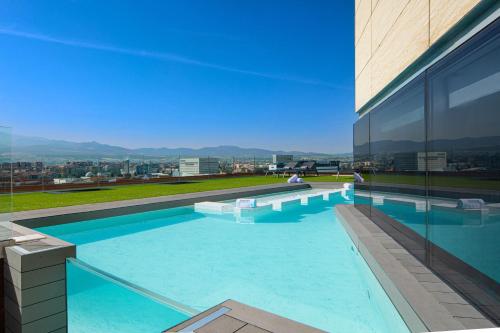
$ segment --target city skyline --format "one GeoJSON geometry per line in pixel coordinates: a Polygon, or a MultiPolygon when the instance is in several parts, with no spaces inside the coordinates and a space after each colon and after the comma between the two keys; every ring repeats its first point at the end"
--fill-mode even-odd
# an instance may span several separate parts
{"type": "Polygon", "coordinates": [[[319,2],[312,4],[289,2],[285,12],[280,2],[263,3],[221,1],[209,6],[202,1],[136,4],[127,2],[86,3],[57,1],[49,4],[21,2],[7,2],[0,16],[0,44],[4,51],[0,56],[0,70],[3,74],[0,80],[0,107],[5,110],[2,125],[11,126],[16,134],[84,142],[94,141],[133,148],[144,147],[199,147],[225,145],[288,150],[342,152],[351,151],[352,124],[355,118],[353,100],[353,29],[343,29],[352,25],[353,7],[348,3],[319,2]]]}

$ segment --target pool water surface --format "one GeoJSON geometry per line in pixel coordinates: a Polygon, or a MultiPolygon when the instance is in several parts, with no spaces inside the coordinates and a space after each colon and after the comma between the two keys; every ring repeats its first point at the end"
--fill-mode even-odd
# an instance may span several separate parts
{"type": "MultiPolygon", "coordinates": [[[[254,223],[238,223],[233,216],[197,213],[191,206],[40,228],[38,230],[77,245],[77,258],[85,263],[198,311],[202,311],[226,300],[231,299],[331,332],[408,332],[407,327],[363,259],[357,252],[348,235],[335,215],[333,207],[337,204],[352,204],[349,194],[337,192],[326,200],[315,200],[306,205],[288,206],[280,212],[273,212],[261,217],[254,223]]],[[[102,311],[88,312],[88,304],[84,307],[75,301],[79,294],[76,287],[74,294],[69,289],[69,332],[86,332],[85,323],[75,318],[104,316],[109,303],[102,303],[102,311]]],[[[98,288],[95,288],[95,306],[99,306],[98,288]]],[[[92,288],[87,288],[86,292],[92,294],[92,288]]],[[[131,301],[129,307],[137,306],[131,301]]],[[[168,325],[157,330],[167,329],[168,325]]],[[[265,196],[257,200],[266,200],[265,196]]]]}

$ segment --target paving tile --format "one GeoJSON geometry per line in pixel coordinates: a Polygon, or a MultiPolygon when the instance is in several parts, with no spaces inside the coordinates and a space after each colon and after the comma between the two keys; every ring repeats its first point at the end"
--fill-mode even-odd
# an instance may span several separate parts
{"type": "Polygon", "coordinates": [[[455,293],[443,292],[432,292],[433,296],[442,304],[444,303],[461,304],[470,304],[460,296],[455,293]]]}
{"type": "Polygon", "coordinates": [[[388,251],[389,252],[393,254],[407,254],[408,252],[408,251],[402,248],[386,248],[388,251]]]}
{"type": "Polygon", "coordinates": [[[248,324],[244,326],[237,331],[235,332],[238,333],[272,333],[272,332],[260,328],[250,324],[248,324]]]}
{"type": "Polygon", "coordinates": [[[470,318],[454,317],[459,321],[468,329],[488,328],[492,328],[497,327],[490,322],[490,321],[483,318],[481,319],[474,318],[470,318]]]}
{"type": "Polygon", "coordinates": [[[395,258],[399,260],[414,260],[414,257],[406,251],[405,252],[399,253],[392,253],[395,258]]]}
{"type": "Polygon", "coordinates": [[[381,241],[382,245],[387,249],[402,249],[401,245],[395,241],[393,240],[385,240],[381,241]]]}
{"type": "Polygon", "coordinates": [[[454,291],[449,287],[445,284],[440,282],[421,282],[420,284],[426,289],[431,292],[437,291],[435,292],[441,292],[446,293],[446,292],[450,293],[454,293],[454,291]]]}
{"type": "Polygon", "coordinates": [[[431,273],[431,271],[427,268],[424,266],[407,266],[405,267],[410,273],[415,274],[421,273],[422,274],[427,273],[431,273]]]}
{"type": "Polygon", "coordinates": [[[450,312],[453,316],[471,318],[482,319],[485,317],[480,313],[475,309],[475,308],[468,304],[461,304],[443,303],[443,307],[444,305],[450,312]]]}
{"type": "Polygon", "coordinates": [[[409,258],[404,258],[398,259],[401,264],[407,268],[413,266],[420,267],[424,267],[422,263],[415,258],[413,257],[409,258]]]}
{"type": "Polygon", "coordinates": [[[231,312],[227,313],[232,317],[237,318],[249,324],[263,328],[274,333],[290,333],[294,332],[307,333],[325,333],[324,331],[317,329],[295,321],[252,307],[230,300],[229,300],[221,304],[231,309],[231,312]]]}
{"type": "Polygon", "coordinates": [[[391,238],[384,232],[374,232],[373,231],[372,236],[380,240],[390,240],[391,238]]]}
{"type": "Polygon", "coordinates": [[[224,316],[219,317],[205,325],[194,331],[197,333],[234,333],[239,329],[246,325],[246,323],[242,321],[226,315],[222,315],[224,316]]]}
{"type": "Polygon", "coordinates": [[[438,277],[431,273],[412,273],[413,276],[420,282],[433,282],[437,283],[442,282],[438,277]]]}

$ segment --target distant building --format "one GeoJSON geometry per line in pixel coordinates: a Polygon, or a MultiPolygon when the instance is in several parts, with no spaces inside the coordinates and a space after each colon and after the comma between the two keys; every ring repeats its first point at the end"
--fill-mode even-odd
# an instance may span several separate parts
{"type": "Polygon", "coordinates": [[[413,152],[406,152],[402,153],[394,153],[394,171],[412,171],[421,170],[420,162],[419,158],[423,159],[424,167],[425,172],[425,156],[420,156],[421,153],[413,152]]]}
{"type": "MultiPolygon", "coordinates": [[[[447,169],[447,152],[427,152],[427,171],[443,171],[447,169]]],[[[419,152],[417,157],[418,159],[418,171],[426,171],[426,158],[425,160],[426,152],[419,152]]]]}
{"type": "Polygon", "coordinates": [[[125,160],[127,161],[124,161],[123,165],[123,169],[120,170],[121,174],[124,176],[130,175],[130,160],[125,160]]]}
{"type": "Polygon", "coordinates": [[[212,158],[184,158],[179,160],[179,171],[181,176],[187,176],[209,174],[219,174],[219,163],[218,159],[212,158]]]}
{"type": "Polygon", "coordinates": [[[54,184],[58,185],[65,184],[71,184],[80,182],[81,181],[77,178],[56,178],[53,180],[54,184]]]}
{"type": "Polygon", "coordinates": [[[137,176],[138,175],[146,175],[150,173],[150,169],[149,164],[139,164],[135,166],[135,170],[134,174],[137,176]]]}
{"type": "Polygon", "coordinates": [[[289,163],[287,162],[293,161],[293,155],[285,155],[273,154],[273,164],[277,165],[282,164],[289,163]]]}
{"type": "Polygon", "coordinates": [[[333,160],[329,161],[320,161],[316,162],[316,169],[318,173],[327,174],[331,174],[339,172],[340,161],[336,160],[333,160]]]}

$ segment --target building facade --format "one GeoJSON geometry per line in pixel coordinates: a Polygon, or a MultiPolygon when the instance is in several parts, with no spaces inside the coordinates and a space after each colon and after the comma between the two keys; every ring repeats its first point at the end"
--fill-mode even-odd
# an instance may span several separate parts
{"type": "Polygon", "coordinates": [[[285,164],[291,161],[293,161],[293,155],[287,155],[273,154],[272,161],[273,159],[273,164],[277,164],[275,165],[281,164],[285,164]]]}
{"type": "Polygon", "coordinates": [[[219,163],[218,159],[214,158],[200,158],[184,158],[180,159],[179,164],[179,171],[181,176],[192,176],[196,175],[217,174],[219,173],[219,163]]]}
{"type": "Polygon", "coordinates": [[[483,313],[498,325],[500,319],[500,194],[500,2],[483,0],[357,0],[355,7],[355,74],[356,88],[355,107],[359,117],[354,126],[354,168],[363,174],[364,182],[355,184],[355,206],[402,244],[423,263],[430,268],[462,294],[483,313]]]}

